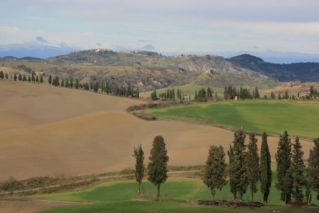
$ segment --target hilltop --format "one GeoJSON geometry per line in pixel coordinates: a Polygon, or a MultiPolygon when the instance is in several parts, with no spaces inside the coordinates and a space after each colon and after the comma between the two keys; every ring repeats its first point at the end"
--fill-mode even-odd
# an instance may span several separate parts
{"type": "Polygon", "coordinates": [[[133,85],[137,86],[143,91],[164,88],[170,86],[179,86],[189,84],[208,86],[221,87],[228,85],[236,85],[240,86],[251,85],[266,85],[274,81],[263,74],[254,72],[248,69],[239,67],[233,64],[221,57],[213,56],[182,55],[174,57],[164,56],[154,52],[139,51],[131,52],[116,52],[111,50],[101,49],[95,49],[76,52],[39,61],[34,60],[10,58],[2,58],[0,61],[1,65],[0,70],[8,67],[16,69],[16,72],[30,70],[37,72],[41,72],[47,75],[54,75],[63,78],[70,77],[79,79],[81,81],[100,81],[107,80],[119,85],[133,85]]]}
{"type": "Polygon", "coordinates": [[[252,70],[259,73],[267,76],[273,79],[283,82],[293,81],[310,82],[319,82],[319,63],[310,62],[306,63],[300,63],[282,64],[270,63],[265,61],[260,58],[248,54],[244,54],[228,59],[228,61],[237,66],[248,69],[252,70]]]}

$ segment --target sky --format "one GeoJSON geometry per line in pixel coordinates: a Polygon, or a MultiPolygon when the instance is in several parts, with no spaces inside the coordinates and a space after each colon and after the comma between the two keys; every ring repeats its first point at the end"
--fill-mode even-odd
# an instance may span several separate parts
{"type": "Polygon", "coordinates": [[[132,50],[141,49],[160,52],[173,53],[212,53],[249,52],[279,52],[313,54],[319,54],[319,0],[269,0],[265,1],[251,0],[0,0],[0,45],[8,47],[13,44],[27,44],[34,43],[55,46],[67,46],[82,49],[107,48],[117,50],[132,50]]]}

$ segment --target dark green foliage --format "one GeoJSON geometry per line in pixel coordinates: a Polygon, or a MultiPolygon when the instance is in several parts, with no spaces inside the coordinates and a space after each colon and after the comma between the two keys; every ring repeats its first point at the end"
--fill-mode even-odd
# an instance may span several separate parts
{"type": "Polygon", "coordinates": [[[292,170],[291,165],[291,140],[286,130],[281,136],[280,134],[280,139],[276,155],[277,167],[277,173],[278,181],[276,185],[276,186],[281,192],[281,200],[287,203],[291,201],[291,196],[293,184],[292,170]]]}
{"type": "MultiPolygon", "coordinates": [[[[317,193],[317,199],[319,196],[318,197],[319,193],[319,138],[318,138],[314,140],[314,146],[312,150],[311,149],[308,162],[308,166],[307,179],[308,183],[307,184],[310,189],[317,193]]],[[[308,199],[309,201],[309,196],[308,199]]]]}
{"type": "Polygon", "coordinates": [[[50,74],[48,78],[48,83],[51,84],[52,84],[52,76],[50,74]]]}
{"type": "Polygon", "coordinates": [[[208,158],[206,162],[205,169],[203,177],[203,181],[206,185],[206,186],[210,188],[212,196],[214,197],[217,189],[221,191],[226,182],[226,171],[225,154],[224,150],[222,146],[211,146],[209,150],[209,153],[208,158]]]}
{"type": "Polygon", "coordinates": [[[268,196],[269,196],[272,179],[271,162],[271,157],[267,140],[267,134],[265,133],[263,133],[262,138],[261,150],[260,159],[260,189],[263,196],[263,200],[264,202],[268,202],[268,196]]]}
{"type": "Polygon", "coordinates": [[[79,84],[79,80],[77,78],[75,81],[75,88],[78,89],[80,85],[79,84]]]}
{"type": "Polygon", "coordinates": [[[167,163],[169,159],[165,145],[164,138],[161,136],[156,136],[154,139],[152,148],[151,150],[149,159],[150,161],[147,168],[148,170],[148,180],[156,186],[157,186],[157,198],[161,197],[160,196],[160,185],[166,181],[167,177],[167,163]]]}
{"type": "Polygon", "coordinates": [[[151,94],[151,100],[155,101],[158,100],[157,93],[157,92],[155,89],[151,94]]]}
{"type": "Polygon", "coordinates": [[[276,96],[274,92],[271,92],[271,99],[276,99],[276,96]]]}
{"type": "Polygon", "coordinates": [[[249,137],[250,142],[249,143],[247,147],[248,148],[247,155],[247,159],[246,163],[247,169],[247,174],[248,182],[251,194],[251,199],[254,200],[254,193],[258,192],[257,191],[257,183],[259,180],[259,158],[258,153],[257,140],[255,136],[255,134],[250,134],[249,137]]]}
{"type": "Polygon", "coordinates": [[[260,97],[259,91],[257,86],[253,92],[253,98],[255,99],[259,99],[260,97]]]}
{"type": "Polygon", "coordinates": [[[235,87],[229,86],[227,87],[225,87],[224,92],[224,99],[228,100],[229,99],[235,99],[235,98],[237,95],[237,91],[235,87]]]}
{"type": "Polygon", "coordinates": [[[295,142],[293,145],[292,158],[292,170],[293,182],[293,186],[292,195],[296,202],[302,202],[304,197],[303,190],[304,187],[306,182],[304,173],[305,171],[305,167],[304,163],[303,158],[304,153],[303,153],[301,144],[298,137],[296,137],[295,142]]]}
{"type": "Polygon", "coordinates": [[[58,77],[56,77],[58,76],[54,77],[52,81],[52,85],[57,87],[60,86],[60,82],[58,77]]]}
{"type": "Polygon", "coordinates": [[[234,199],[238,199],[236,198],[242,199],[243,196],[246,192],[248,184],[246,163],[247,157],[245,142],[245,137],[246,137],[245,133],[241,130],[240,130],[234,133],[234,139],[233,144],[230,148],[229,153],[228,151],[229,159],[229,171],[231,190],[234,196],[234,199]]]}
{"type": "Polygon", "coordinates": [[[138,184],[138,192],[140,195],[141,189],[141,185],[144,175],[145,168],[144,161],[144,152],[142,148],[142,146],[138,146],[140,147],[134,149],[134,156],[136,160],[135,165],[135,177],[138,184]]]}
{"type": "Polygon", "coordinates": [[[315,86],[310,86],[309,95],[310,98],[313,99],[318,98],[319,96],[319,92],[317,91],[318,90],[313,87],[315,86]]]}

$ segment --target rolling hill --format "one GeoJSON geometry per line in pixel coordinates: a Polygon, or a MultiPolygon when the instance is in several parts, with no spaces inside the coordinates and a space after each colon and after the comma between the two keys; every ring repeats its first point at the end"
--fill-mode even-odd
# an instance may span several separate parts
{"type": "MultiPolygon", "coordinates": [[[[226,150],[233,140],[233,132],[212,126],[202,125],[176,121],[148,121],[142,120],[126,112],[126,108],[132,105],[143,103],[137,100],[122,98],[63,88],[57,88],[50,86],[8,81],[0,81],[0,142],[1,158],[6,160],[0,161],[0,182],[12,176],[19,179],[37,176],[55,176],[59,175],[70,176],[122,170],[133,166],[132,151],[135,146],[142,145],[148,155],[153,140],[156,135],[162,135],[166,141],[170,158],[169,165],[199,165],[205,162],[209,146],[213,144],[223,145],[226,150]]],[[[269,141],[271,153],[275,153],[278,141],[278,137],[270,137],[269,141]]],[[[306,156],[313,144],[303,140],[304,151],[306,156]]]]}
{"type": "Polygon", "coordinates": [[[100,81],[107,80],[121,86],[130,85],[138,86],[143,91],[164,88],[170,86],[179,86],[189,84],[219,87],[223,87],[227,85],[236,85],[240,86],[253,85],[268,85],[273,83],[274,81],[266,76],[238,66],[234,65],[221,57],[213,56],[208,56],[184,55],[173,57],[164,56],[157,53],[141,51],[137,52],[116,52],[109,50],[99,49],[89,50],[76,52],[66,55],[59,56],[40,61],[12,58],[6,59],[4,58],[0,60],[1,65],[0,70],[6,67],[20,69],[21,71],[30,70],[37,72],[42,72],[48,75],[55,75],[63,78],[70,77],[77,78],[81,81],[100,81]]]}
{"type": "Polygon", "coordinates": [[[282,64],[278,64],[266,62],[260,58],[248,54],[244,54],[228,59],[228,61],[237,66],[255,71],[276,80],[286,82],[290,81],[313,82],[319,82],[319,63],[300,63],[282,64]]]}

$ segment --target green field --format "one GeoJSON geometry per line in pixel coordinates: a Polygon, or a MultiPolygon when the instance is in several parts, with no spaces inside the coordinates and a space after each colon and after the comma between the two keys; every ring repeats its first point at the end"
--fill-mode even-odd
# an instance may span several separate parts
{"type": "MultiPolygon", "coordinates": [[[[236,208],[238,209],[215,207],[204,207],[198,206],[193,202],[199,199],[211,199],[210,193],[200,179],[180,178],[175,178],[170,180],[162,186],[162,201],[153,201],[155,193],[155,187],[147,182],[143,184],[142,192],[143,196],[137,197],[137,184],[133,181],[119,181],[97,185],[81,191],[76,192],[60,193],[41,196],[40,199],[51,200],[78,201],[88,201],[92,203],[59,209],[53,209],[45,212],[55,213],[74,212],[128,212],[132,213],[139,212],[151,213],[156,212],[185,212],[190,213],[194,212],[233,213],[241,213],[248,212],[269,213],[275,210],[282,212],[315,212],[319,209],[313,209],[295,208],[283,205],[279,200],[279,193],[273,186],[270,196],[270,204],[272,205],[257,210],[253,210],[244,208],[236,208]]],[[[222,192],[217,192],[216,199],[232,199],[232,195],[229,191],[229,186],[226,185],[222,192]]],[[[258,192],[255,198],[260,201],[261,198],[258,192]]],[[[249,193],[247,193],[245,199],[249,199],[249,193]]]]}
{"type": "Polygon", "coordinates": [[[151,110],[147,110],[147,112],[162,118],[197,120],[229,128],[240,129],[240,128],[251,131],[261,132],[265,131],[269,133],[279,134],[286,130],[292,135],[313,138],[319,137],[319,103],[301,103],[285,101],[243,101],[233,102],[221,102],[200,104],[196,104],[188,106],[182,106],[151,110]]]}

